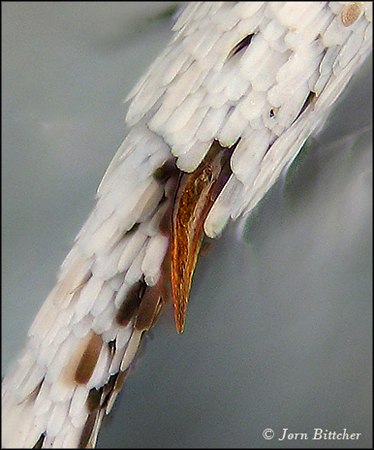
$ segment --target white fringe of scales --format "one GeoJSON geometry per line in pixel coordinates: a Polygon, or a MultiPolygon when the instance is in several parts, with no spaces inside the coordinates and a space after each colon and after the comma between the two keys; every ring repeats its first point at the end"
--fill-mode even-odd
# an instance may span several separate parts
{"type": "MultiPolygon", "coordinates": [[[[209,238],[217,237],[230,219],[236,219],[250,212],[275,182],[284,168],[293,160],[307,138],[321,128],[335,101],[371,50],[372,2],[205,2],[189,4],[181,13],[174,27],[174,38],[129,95],[130,104],[126,120],[131,129],[110,165],[98,190],[96,207],[81,230],[58,275],[58,281],[36,318],[29,332],[29,339],[12,372],[4,378],[2,389],[2,445],[6,448],[28,448],[36,446],[59,448],[94,447],[103,417],[109,412],[128,372],[145,332],[153,326],[166,300],[170,277],[176,284],[188,281],[175,281],[175,270],[169,260],[189,265],[170,243],[182,238],[171,217],[183,217],[188,208],[178,198],[181,171],[192,175],[186,178],[196,183],[195,173],[205,179],[211,177],[209,158],[213,147],[219,146],[218,154],[229,153],[229,171],[220,167],[216,178],[219,188],[210,205],[198,190],[187,198],[198,205],[188,217],[188,227],[192,222],[192,241],[200,244],[202,229],[209,238]],[[205,164],[209,172],[196,172],[205,164]]],[[[192,250],[192,273],[197,250],[192,250]]]]}

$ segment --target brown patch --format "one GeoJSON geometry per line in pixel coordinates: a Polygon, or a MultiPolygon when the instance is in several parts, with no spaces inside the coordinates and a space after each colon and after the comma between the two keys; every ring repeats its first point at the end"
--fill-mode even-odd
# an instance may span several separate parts
{"type": "Polygon", "coordinates": [[[104,386],[105,398],[102,407],[106,409],[106,414],[109,414],[112,408],[116,398],[120,391],[127,376],[129,372],[129,367],[124,371],[119,371],[116,375],[111,376],[109,384],[104,386]]]}
{"type": "Polygon", "coordinates": [[[102,337],[92,331],[92,335],[81,357],[77,367],[75,371],[74,381],[79,384],[85,384],[89,381],[96,366],[103,344],[102,337]]]}
{"type": "Polygon", "coordinates": [[[113,390],[116,391],[120,391],[127,376],[129,372],[129,368],[124,371],[119,371],[117,374],[117,378],[116,378],[113,390]]]}
{"type": "Polygon", "coordinates": [[[89,394],[86,402],[89,412],[93,412],[99,409],[102,396],[102,389],[100,389],[92,388],[89,392],[89,394]]]}
{"type": "Polygon", "coordinates": [[[87,448],[90,442],[91,437],[93,432],[98,412],[94,412],[93,414],[89,414],[84,426],[82,432],[78,446],[78,448],[87,448]]]}
{"type": "Polygon", "coordinates": [[[159,283],[152,287],[147,287],[144,294],[140,304],[134,327],[140,331],[147,330],[153,326],[157,320],[161,310],[163,304],[162,299],[160,292],[159,283]]]}
{"type": "Polygon", "coordinates": [[[162,234],[166,236],[170,236],[171,234],[171,218],[172,208],[172,204],[169,200],[169,203],[164,215],[162,217],[159,225],[159,229],[162,234]]]}
{"type": "Polygon", "coordinates": [[[102,403],[101,407],[106,409],[109,400],[113,391],[118,375],[118,373],[115,374],[110,376],[108,382],[101,388],[102,394],[102,403]]]}
{"type": "Polygon", "coordinates": [[[144,295],[145,284],[140,280],[133,285],[128,292],[123,302],[117,312],[115,319],[118,325],[122,327],[127,326],[130,321],[135,315],[138,309],[143,293],[144,295]]]}
{"type": "Polygon", "coordinates": [[[347,27],[353,24],[360,17],[362,10],[362,2],[350,2],[344,6],[341,12],[341,19],[344,26],[347,27]]]}
{"type": "Polygon", "coordinates": [[[213,245],[213,242],[207,241],[209,242],[203,242],[200,249],[199,254],[199,256],[203,257],[207,255],[213,245]]]}
{"type": "Polygon", "coordinates": [[[153,176],[156,180],[163,184],[172,176],[175,176],[178,171],[178,169],[177,169],[174,161],[168,160],[162,166],[158,168],[154,171],[153,176]]]}

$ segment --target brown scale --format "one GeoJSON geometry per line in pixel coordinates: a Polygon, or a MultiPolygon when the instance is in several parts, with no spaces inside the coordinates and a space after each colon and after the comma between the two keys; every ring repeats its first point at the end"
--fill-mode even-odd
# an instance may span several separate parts
{"type": "Polygon", "coordinates": [[[79,384],[85,384],[89,381],[96,366],[103,344],[102,337],[96,334],[97,333],[93,333],[82,355],[75,371],[74,381],[79,384]]]}
{"type": "Polygon", "coordinates": [[[136,330],[145,331],[151,328],[156,322],[158,318],[162,308],[164,302],[161,295],[159,285],[157,284],[152,287],[147,287],[144,295],[141,301],[138,312],[136,317],[134,326],[136,330]]]}
{"type": "Polygon", "coordinates": [[[87,398],[86,403],[88,411],[91,413],[95,412],[97,410],[101,407],[102,389],[91,388],[91,389],[87,398]]]}
{"type": "Polygon", "coordinates": [[[360,16],[362,12],[362,2],[348,2],[343,8],[341,12],[341,18],[343,25],[347,27],[353,24],[360,16]]]}
{"type": "MultiPolygon", "coordinates": [[[[121,389],[126,378],[129,372],[130,368],[125,369],[127,370],[117,372],[115,376],[113,387],[111,391],[106,393],[105,401],[104,402],[103,406],[107,406],[111,396],[114,393],[118,393],[121,389]]],[[[104,391],[105,393],[105,388],[104,391]]]]}
{"type": "Polygon", "coordinates": [[[123,302],[118,310],[115,318],[118,325],[122,327],[127,326],[130,321],[135,315],[139,307],[146,286],[143,281],[140,280],[131,287],[126,296],[123,302]]]}
{"type": "Polygon", "coordinates": [[[97,421],[101,422],[104,418],[104,414],[108,414],[110,411],[110,406],[121,389],[127,375],[128,375],[129,369],[127,369],[111,376],[106,384],[99,389],[93,388],[90,391],[86,403],[87,409],[89,413],[84,426],[82,432],[78,446],[78,448],[92,448],[93,442],[92,443],[94,429],[97,424],[97,421]]]}
{"type": "Polygon", "coordinates": [[[83,428],[79,443],[78,444],[78,448],[89,448],[91,447],[90,442],[95,425],[96,421],[96,418],[99,413],[99,410],[96,410],[96,411],[89,415],[87,419],[83,428]]]}

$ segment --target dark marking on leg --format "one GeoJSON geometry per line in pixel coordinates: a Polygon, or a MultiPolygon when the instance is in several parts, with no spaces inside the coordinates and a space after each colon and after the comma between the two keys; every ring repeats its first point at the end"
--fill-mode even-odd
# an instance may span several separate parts
{"type": "Polygon", "coordinates": [[[131,287],[126,296],[123,302],[117,312],[115,319],[118,325],[122,327],[127,326],[131,319],[135,316],[140,304],[143,295],[146,287],[145,283],[141,279],[131,287]]]}
{"type": "Polygon", "coordinates": [[[78,448],[87,448],[88,445],[90,441],[95,424],[98,411],[96,411],[93,413],[88,415],[87,419],[83,428],[82,432],[78,446],[78,448]]]}
{"type": "Polygon", "coordinates": [[[162,165],[153,172],[153,177],[158,181],[163,184],[172,176],[177,176],[175,175],[179,172],[175,164],[175,161],[169,160],[162,165]]]}
{"type": "Polygon", "coordinates": [[[102,337],[95,333],[93,333],[82,355],[78,365],[75,371],[74,381],[79,384],[86,384],[90,379],[95,368],[103,345],[102,337]]]}
{"type": "Polygon", "coordinates": [[[86,401],[87,407],[90,413],[91,413],[97,410],[101,407],[102,389],[103,388],[99,389],[93,388],[89,391],[89,394],[86,401]]]}
{"type": "Polygon", "coordinates": [[[153,326],[157,320],[161,311],[163,304],[160,287],[160,282],[152,287],[147,287],[141,301],[134,325],[135,329],[140,331],[147,330],[153,326]]]}

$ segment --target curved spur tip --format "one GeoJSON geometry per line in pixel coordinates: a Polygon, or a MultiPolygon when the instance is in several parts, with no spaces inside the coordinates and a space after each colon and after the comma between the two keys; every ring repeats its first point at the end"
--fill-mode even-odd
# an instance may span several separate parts
{"type": "Polygon", "coordinates": [[[174,313],[176,328],[178,333],[181,334],[184,330],[186,315],[186,305],[183,309],[183,305],[180,305],[174,304],[174,313]]]}

